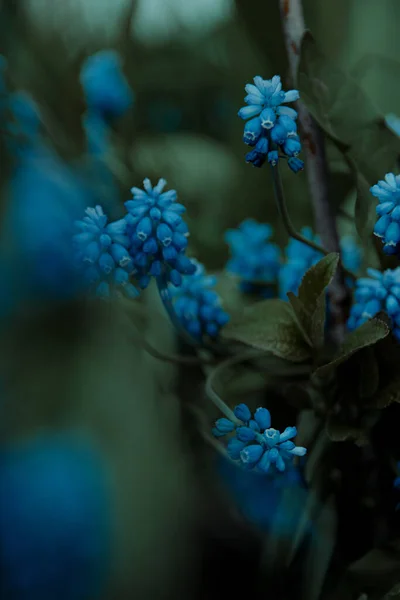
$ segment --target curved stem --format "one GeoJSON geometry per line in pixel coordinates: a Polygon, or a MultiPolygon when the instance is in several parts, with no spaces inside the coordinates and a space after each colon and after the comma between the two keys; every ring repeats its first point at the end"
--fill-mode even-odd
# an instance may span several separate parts
{"type": "Polygon", "coordinates": [[[247,351],[238,355],[229,358],[221,362],[208,376],[206,381],[205,390],[207,395],[215,405],[228,419],[237,424],[241,424],[241,421],[237,419],[230,407],[226,404],[215,390],[214,388],[214,384],[221,372],[228,368],[245,361],[261,357],[266,354],[265,351],[256,350],[254,351],[247,351]]]}
{"type": "Polygon", "coordinates": [[[156,278],[158,288],[161,299],[171,321],[175,328],[186,342],[190,345],[198,348],[201,344],[196,339],[191,336],[183,326],[176,313],[173,306],[170,293],[169,294],[168,285],[165,275],[162,275],[156,278]]]}
{"type": "MultiPolygon", "coordinates": [[[[289,236],[303,243],[326,256],[330,253],[330,252],[318,244],[306,238],[297,232],[291,221],[286,202],[278,166],[271,166],[274,186],[275,197],[278,210],[286,230],[289,236]]],[[[342,272],[353,280],[357,279],[356,275],[342,266],[342,272]]]]}
{"type": "Polygon", "coordinates": [[[283,188],[278,166],[271,166],[274,188],[276,202],[278,210],[286,230],[289,236],[303,243],[324,255],[330,254],[325,248],[306,238],[297,232],[291,221],[286,202],[283,190],[283,188]]]}

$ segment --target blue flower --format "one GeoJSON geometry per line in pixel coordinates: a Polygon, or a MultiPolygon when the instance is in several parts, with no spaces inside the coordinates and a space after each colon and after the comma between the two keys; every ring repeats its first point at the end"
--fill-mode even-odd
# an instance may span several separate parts
{"type": "Polygon", "coordinates": [[[129,239],[126,233],[126,222],[123,218],[110,224],[100,205],[94,208],[86,208],[86,215],[83,220],[77,221],[74,226],[80,231],[73,236],[73,245],[75,249],[77,265],[83,270],[83,275],[87,285],[94,288],[96,295],[103,297],[107,297],[116,292],[123,290],[128,297],[136,297],[139,292],[130,281],[130,275],[136,274],[132,259],[128,251],[129,239]]]}
{"type": "Polygon", "coordinates": [[[282,433],[271,427],[271,419],[269,411],[264,408],[258,408],[255,412],[253,418],[246,404],[240,404],[234,410],[235,417],[241,421],[242,425],[235,424],[228,419],[221,419],[217,421],[213,432],[216,437],[222,437],[227,434],[235,432],[236,437],[232,437],[228,442],[226,447],[228,455],[234,460],[239,460],[241,465],[248,469],[254,468],[263,473],[268,473],[272,464],[280,472],[285,471],[286,467],[292,460],[294,456],[303,456],[307,453],[305,447],[296,447],[292,440],[297,434],[297,427],[287,427],[282,433]]]}
{"type": "MultiPolygon", "coordinates": [[[[279,275],[279,297],[286,300],[288,292],[297,293],[302,279],[305,273],[310,267],[318,262],[322,258],[322,254],[318,251],[312,248],[300,241],[291,238],[285,250],[286,261],[280,270],[279,275]]],[[[308,227],[304,227],[300,232],[304,237],[319,244],[319,238],[313,234],[312,230],[308,227]]]]}
{"type": "Polygon", "coordinates": [[[340,241],[341,258],[344,268],[354,273],[357,273],[361,267],[363,255],[361,247],[357,244],[353,236],[348,235],[343,237],[340,241]]]}
{"type": "Polygon", "coordinates": [[[127,232],[130,238],[130,251],[139,274],[139,286],[145,289],[152,277],[166,276],[167,280],[175,286],[180,286],[182,282],[182,275],[192,275],[196,270],[196,265],[184,255],[188,242],[188,228],[181,216],[186,210],[182,204],[176,202],[177,194],[175,189],[162,193],[167,181],[161,178],[154,188],[147,177],[144,181],[144,190],[136,187],[132,188],[133,199],[124,203],[129,213],[125,218],[128,225],[127,232]]]}
{"type": "MultiPolygon", "coordinates": [[[[195,338],[200,339],[205,336],[213,338],[217,337],[221,328],[229,321],[229,315],[222,309],[220,299],[217,293],[212,289],[216,282],[216,277],[205,275],[204,268],[201,264],[196,262],[197,269],[194,274],[183,277],[181,286],[171,290],[171,295],[175,311],[184,328],[195,338]]],[[[216,428],[221,432],[221,428],[217,423],[216,428]]],[[[227,419],[220,419],[220,423],[225,422],[227,419]]]]}
{"type": "Polygon", "coordinates": [[[281,252],[277,245],[269,241],[273,230],[268,224],[260,224],[252,219],[246,219],[237,229],[225,231],[225,240],[229,246],[232,258],[227,262],[226,270],[241,277],[240,288],[245,292],[255,292],[260,290],[268,294],[264,287],[276,283],[281,261],[281,252]]]}
{"type": "Polygon", "coordinates": [[[369,277],[362,277],[357,280],[354,297],[355,301],[351,309],[350,316],[348,322],[348,328],[352,331],[381,311],[386,311],[392,322],[393,334],[400,341],[400,267],[393,270],[388,270],[381,272],[371,268],[367,270],[369,277]]]}
{"type": "Polygon", "coordinates": [[[85,440],[71,434],[37,437],[20,444],[2,445],[0,455],[0,544],[2,551],[0,557],[1,585],[2,597],[17,600],[76,600],[101,596],[110,573],[112,538],[111,494],[103,457],[85,440]]]}
{"type": "Polygon", "coordinates": [[[102,50],[87,58],[81,69],[80,78],[89,110],[93,111],[101,115],[106,119],[118,117],[125,113],[132,106],[134,98],[133,94],[125,77],[122,71],[121,62],[118,53],[112,50],[102,50]]]}
{"type": "Polygon", "coordinates": [[[400,246],[400,175],[396,176],[392,173],[385,174],[385,180],[380,181],[375,185],[370,188],[371,193],[380,201],[376,208],[376,212],[379,217],[375,225],[374,234],[382,239],[384,252],[390,255],[398,253],[400,246]]]}
{"type": "Polygon", "coordinates": [[[281,104],[297,101],[299,93],[296,89],[286,92],[282,91],[282,84],[279,76],[275,76],[270,80],[264,80],[259,76],[255,76],[254,84],[248,84],[244,87],[248,95],[244,98],[247,106],[241,108],[238,114],[244,120],[250,119],[245,123],[243,141],[254,148],[246,155],[246,161],[260,168],[267,160],[273,166],[277,164],[280,156],[278,150],[287,158],[289,167],[296,173],[303,169],[304,162],[296,158],[301,150],[301,145],[297,130],[297,113],[294,109],[281,104]]]}

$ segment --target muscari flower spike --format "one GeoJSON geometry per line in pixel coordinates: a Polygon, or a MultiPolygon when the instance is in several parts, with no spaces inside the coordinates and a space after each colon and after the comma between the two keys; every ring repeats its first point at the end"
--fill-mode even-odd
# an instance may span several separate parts
{"type": "Polygon", "coordinates": [[[192,275],[184,276],[180,287],[171,290],[171,295],[173,303],[174,309],[180,321],[189,334],[198,339],[201,339],[206,336],[213,338],[217,337],[221,328],[229,321],[229,315],[223,310],[219,296],[213,289],[217,281],[216,277],[207,275],[205,272],[204,266],[196,261],[192,261],[196,264],[196,272],[192,275]]]}
{"type": "Polygon", "coordinates": [[[307,451],[304,447],[296,446],[292,440],[297,434],[297,427],[287,427],[282,433],[271,427],[271,417],[269,411],[264,408],[258,408],[253,415],[246,404],[240,404],[233,409],[236,417],[243,425],[238,425],[226,418],[218,419],[212,431],[215,437],[220,438],[232,433],[236,435],[230,438],[226,446],[227,452],[231,459],[240,461],[241,465],[247,469],[255,469],[266,474],[272,465],[275,465],[276,469],[281,472],[285,471],[287,465],[291,463],[294,456],[304,456],[307,451]]]}
{"type": "Polygon", "coordinates": [[[281,252],[279,247],[270,241],[273,231],[271,225],[258,223],[253,219],[245,219],[237,229],[226,230],[225,239],[230,249],[231,257],[226,266],[226,270],[241,277],[240,287],[243,292],[253,293],[259,291],[268,296],[268,289],[264,287],[275,283],[279,272],[281,260],[281,252]]]}
{"type": "Polygon", "coordinates": [[[184,254],[188,243],[188,228],[181,216],[186,210],[182,204],[176,202],[177,194],[175,190],[163,191],[166,184],[165,179],[160,179],[156,186],[152,187],[150,180],[146,178],[144,182],[144,190],[136,187],[132,188],[133,199],[124,203],[129,213],[125,218],[130,242],[130,252],[138,272],[138,280],[140,288],[146,288],[152,277],[165,277],[166,281],[177,287],[181,285],[183,275],[192,275],[196,270],[196,265],[184,254]]]}
{"type": "Polygon", "coordinates": [[[380,201],[376,208],[376,212],[379,217],[374,228],[374,233],[377,237],[381,238],[384,245],[383,250],[386,254],[391,255],[399,253],[400,247],[400,175],[395,176],[392,172],[385,175],[385,180],[381,180],[375,185],[370,188],[371,193],[380,201]]]}
{"type": "Polygon", "coordinates": [[[255,148],[246,155],[246,161],[256,167],[261,167],[267,159],[272,166],[276,165],[282,156],[286,158],[292,171],[296,173],[303,169],[305,163],[297,157],[301,150],[301,143],[297,131],[297,111],[282,104],[296,101],[299,97],[298,90],[283,91],[280,77],[276,75],[270,80],[265,80],[258,76],[254,77],[254,84],[248,84],[244,87],[248,95],[244,98],[247,105],[240,109],[238,115],[247,122],[244,129],[243,142],[255,148]]]}
{"type": "Polygon", "coordinates": [[[355,301],[351,309],[350,316],[348,322],[348,329],[354,330],[365,322],[373,317],[380,311],[384,311],[391,317],[393,334],[400,342],[400,267],[393,270],[389,269],[383,272],[373,269],[366,270],[369,276],[357,279],[354,297],[355,301]]]}
{"type": "Polygon", "coordinates": [[[128,251],[129,239],[126,233],[126,222],[123,218],[110,224],[100,205],[93,208],[86,208],[86,215],[82,220],[76,221],[75,226],[80,231],[73,236],[73,243],[77,265],[83,272],[84,279],[88,286],[94,289],[96,295],[105,298],[115,294],[119,295],[122,292],[132,299],[140,294],[130,280],[131,275],[135,275],[135,271],[132,259],[128,251]]]}

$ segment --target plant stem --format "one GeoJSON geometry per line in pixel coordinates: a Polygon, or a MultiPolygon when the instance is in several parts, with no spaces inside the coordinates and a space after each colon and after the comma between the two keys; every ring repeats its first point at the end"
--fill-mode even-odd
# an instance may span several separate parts
{"type": "Polygon", "coordinates": [[[326,249],[298,233],[292,223],[289,215],[285,198],[281,179],[278,166],[271,166],[275,196],[277,207],[285,228],[289,236],[303,243],[324,255],[330,254],[326,249]]]}
{"type": "Polygon", "coordinates": [[[157,277],[157,284],[159,292],[160,297],[171,321],[175,328],[185,341],[190,345],[195,347],[199,347],[200,343],[196,339],[191,336],[183,326],[178,317],[174,309],[171,298],[168,288],[168,284],[166,280],[165,276],[161,275],[162,276],[157,277]]]}
{"type": "MultiPolygon", "coordinates": [[[[304,105],[298,101],[298,117],[302,131],[305,150],[308,180],[313,204],[317,231],[321,238],[322,243],[328,252],[340,252],[339,239],[334,215],[329,202],[328,185],[328,171],[323,137],[321,131],[304,105]]],[[[297,78],[297,71],[300,59],[300,49],[302,37],[306,31],[301,0],[279,0],[281,16],[292,81],[295,83],[297,78]]],[[[332,326],[331,331],[332,337],[337,343],[341,342],[344,336],[349,296],[344,280],[344,271],[339,266],[329,290],[331,303],[332,326]]]]}

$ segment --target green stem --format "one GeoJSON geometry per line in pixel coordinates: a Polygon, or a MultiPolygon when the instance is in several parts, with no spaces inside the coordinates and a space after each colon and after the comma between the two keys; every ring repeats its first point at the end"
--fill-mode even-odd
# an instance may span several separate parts
{"type": "MultiPolygon", "coordinates": [[[[297,232],[291,221],[286,202],[278,166],[271,166],[272,172],[275,196],[277,207],[285,228],[289,236],[303,243],[324,255],[328,255],[329,251],[313,241],[306,238],[297,232]]],[[[350,271],[346,269],[342,266],[343,273],[354,281],[357,279],[356,275],[350,271]]]]}
{"type": "Polygon", "coordinates": [[[206,381],[205,390],[207,395],[215,405],[228,419],[237,424],[241,424],[241,421],[237,419],[233,412],[214,389],[215,382],[223,371],[227,368],[231,367],[251,359],[260,358],[267,353],[258,350],[247,351],[238,355],[233,356],[221,362],[208,376],[206,381]]]}
{"type": "Polygon", "coordinates": [[[186,342],[190,345],[198,348],[201,346],[200,342],[191,336],[183,326],[176,313],[174,309],[172,301],[171,296],[168,289],[168,283],[166,279],[165,275],[160,275],[162,276],[157,277],[157,284],[159,292],[160,297],[171,321],[175,328],[186,342]]]}
{"type": "Polygon", "coordinates": [[[285,228],[289,236],[303,243],[324,255],[325,255],[330,253],[321,246],[303,236],[297,232],[291,221],[286,202],[278,166],[271,166],[274,188],[275,196],[277,207],[285,228]]]}

